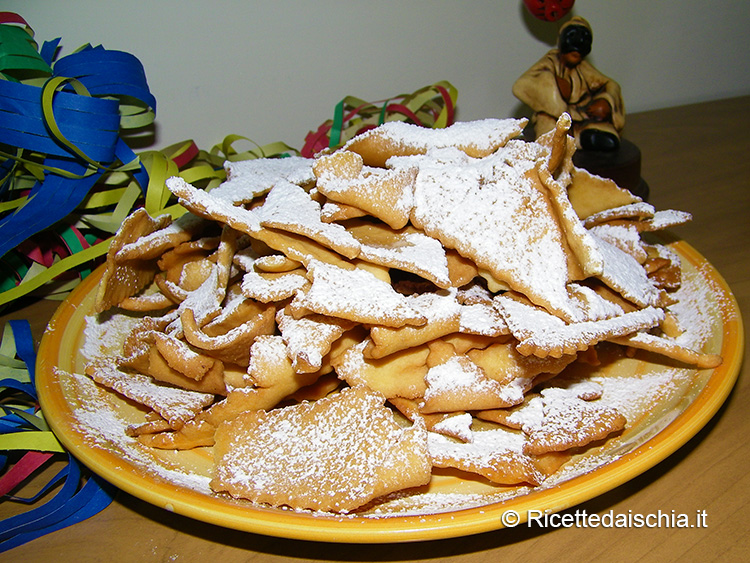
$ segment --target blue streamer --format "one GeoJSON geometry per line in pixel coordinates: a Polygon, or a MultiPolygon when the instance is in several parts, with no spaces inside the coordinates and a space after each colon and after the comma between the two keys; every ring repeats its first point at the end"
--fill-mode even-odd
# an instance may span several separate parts
{"type": "MultiPolygon", "coordinates": [[[[54,486],[64,480],[63,484],[53,498],[42,505],[26,512],[0,521],[0,553],[1,553],[52,532],[69,526],[93,516],[108,506],[112,501],[117,490],[114,486],[97,476],[90,473],[68,452],[68,464],[36,494],[30,498],[12,497],[5,497],[6,501],[13,501],[29,504],[33,503],[44,497],[54,486]]],[[[36,353],[29,323],[24,320],[11,320],[9,323],[13,332],[17,355],[24,363],[29,371],[31,382],[35,380],[36,353]]],[[[22,432],[28,430],[36,430],[22,416],[12,413],[3,417],[0,426],[0,432],[22,432]]],[[[21,389],[35,401],[37,396],[33,384],[19,384],[14,380],[4,380],[0,383],[11,389],[21,389]]],[[[3,454],[0,458],[0,467],[5,467],[8,457],[3,454]]]]}
{"type": "Polygon", "coordinates": [[[26,512],[6,519],[0,523],[0,544],[16,534],[21,533],[26,529],[32,526],[37,522],[46,518],[49,514],[53,514],[64,506],[74,495],[80,483],[81,474],[79,465],[74,460],[70,454],[68,454],[69,462],[64,470],[65,474],[65,482],[60,490],[52,499],[37,509],[26,512]]]}
{"type": "Polygon", "coordinates": [[[20,382],[13,379],[5,379],[0,382],[0,387],[10,388],[15,390],[26,394],[36,400],[36,390],[33,384],[29,383],[20,382]]]}
{"type": "MultiPolygon", "coordinates": [[[[105,163],[113,162],[115,155],[114,147],[119,135],[119,104],[116,100],[102,99],[59,91],[54,97],[52,107],[56,122],[62,134],[94,161],[105,163]]],[[[0,81],[0,139],[4,144],[44,154],[62,157],[77,157],[67,148],[51,136],[46,124],[41,102],[41,89],[37,87],[8,81],[0,81]]]]}
{"type": "Polygon", "coordinates": [[[9,496],[8,500],[24,504],[33,504],[42,498],[54,487],[67,476],[68,470],[67,466],[66,466],[58,472],[50,481],[44,485],[44,487],[34,495],[30,497],[9,496]]]}
{"type": "Polygon", "coordinates": [[[18,423],[8,423],[5,421],[0,420],[0,434],[8,434],[18,432],[24,429],[20,427],[18,423]]]}
{"type": "Polygon", "coordinates": [[[93,95],[131,96],[156,111],[156,99],[150,92],[143,67],[139,60],[131,53],[89,46],[81,50],[58,60],[54,67],[54,75],[77,78],[89,91],[93,95]]]}
{"type": "MultiPolygon", "coordinates": [[[[126,163],[132,162],[138,158],[136,154],[132,150],[122,139],[118,139],[116,147],[116,153],[117,157],[121,162],[126,163]]],[[[131,173],[138,184],[139,185],[144,196],[146,195],[149,182],[149,175],[143,163],[140,163],[139,169],[131,171],[131,173]]]]}
{"type": "Polygon", "coordinates": [[[61,38],[57,38],[50,41],[45,41],[40,51],[40,55],[43,60],[51,67],[54,59],[56,55],[57,51],[61,38]]]}
{"type": "Polygon", "coordinates": [[[63,470],[62,475],[58,474],[58,480],[64,477],[65,481],[56,495],[44,505],[0,522],[0,552],[6,551],[52,532],[69,526],[84,520],[101,511],[112,502],[116,489],[110,484],[96,476],[89,477],[81,488],[82,473],[80,464],[69,454],[67,467],[63,470]]]}
{"type": "MultiPolygon", "coordinates": [[[[7,233],[4,238],[0,238],[0,257],[33,235],[63,219],[77,208],[101,176],[101,171],[79,179],[72,179],[49,174],[43,182],[37,182],[29,195],[29,203],[19,208],[12,214],[0,220],[0,233],[7,233]]],[[[45,163],[78,174],[84,173],[86,168],[78,163],[48,158],[45,163]]]]}
{"type": "MultiPolygon", "coordinates": [[[[52,97],[52,115],[64,139],[99,167],[94,168],[58,139],[51,136],[42,104],[42,89],[32,85],[5,80],[0,82],[0,144],[46,156],[43,164],[48,172],[42,182],[37,182],[32,188],[26,204],[0,220],[0,258],[30,237],[50,227],[76,210],[102,175],[112,168],[135,161],[137,157],[121,139],[122,116],[120,110],[121,99],[129,104],[138,103],[144,105],[144,111],[156,113],[156,98],[150,93],[142,63],[134,56],[125,52],[87,46],[52,63],[60,43],[58,39],[43,45],[39,57],[51,67],[52,77],[75,78],[85,87],[89,95],[80,95],[67,83],[52,97]],[[55,169],[63,170],[81,178],[71,178],[53,173],[55,169]]],[[[12,157],[2,165],[0,178],[8,178],[0,187],[0,194],[12,187],[12,157]]],[[[134,175],[144,194],[149,182],[147,170],[142,165],[134,175]]]]}
{"type": "MultiPolygon", "coordinates": [[[[35,385],[35,377],[36,355],[33,338],[30,325],[27,320],[10,320],[9,324],[13,332],[17,356],[23,361],[30,376],[32,386],[35,385]]],[[[32,396],[36,400],[37,398],[35,390],[32,396]]]]}

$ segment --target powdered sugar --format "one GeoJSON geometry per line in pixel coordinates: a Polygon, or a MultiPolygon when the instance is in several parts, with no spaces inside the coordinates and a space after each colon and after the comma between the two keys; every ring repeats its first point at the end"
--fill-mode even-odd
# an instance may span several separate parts
{"type": "Polygon", "coordinates": [[[383,397],[362,387],[347,389],[336,395],[311,403],[303,403],[265,413],[245,413],[229,424],[239,427],[237,433],[228,433],[229,426],[222,427],[217,435],[218,456],[214,486],[243,497],[281,504],[341,512],[355,508],[377,496],[402,488],[423,484],[430,479],[430,467],[419,461],[418,449],[426,450],[426,431],[416,425],[406,430],[397,425],[391,412],[383,406],[383,397]]]}
{"type": "Polygon", "coordinates": [[[600,240],[618,248],[624,252],[628,253],[640,263],[642,263],[646,260],[647,256],[637,225],[633,224],[612,224],[606,223],[590,228],[591,232],[600,240]]]}
{"type": "Polygon", "coordinates": [[[618,207],[612,208],[590,215],[583,220],[584,227],[590,228],[601,223],[615,219],[628,218],[641,218],[652,217],[656,211],[652,205],[645,202],[638,202],[618,207]]]}
{"type": "Polygon", "coordinates": [[[70,382],[77,387],[80,401],[74,410],[75,420],[87,444],[95,450],[102,450],[116,453],[125,464],[129,464],[146,476],[207,495],[212,494],[209,484],[211,478],[195,471],[195,468],[184,467],[158,456],[158,452],[140,445],[136,439],[129,437],[126,433],[128,423],[118,408],[102,396],[103,391],[96,388],[94,382],[83,374],[72,373],[67,376],[70,382]]]}
{"type": "Polygon", "coordinates": [[[424,394],[424,403],[423,410],[427,412],[443,410],[434,406],[445,399],[449,400],[453,410],[460,410],[501,408],[517,404],[522,401],[528,380],[522,377],[516,378],[504,385],[493,379],[488,378],[482,369],[466,357],[460,356],[454,356],[443,363],[430,368],[424,379],[427,384],[427,388],[424,394]]]}
{"type": "Polygon", "coordinates": [[[140,259],[151,259],[160,257],[166,249],[174,246],[177,241],[189,240],[193,233],[199,231],[204,219],[188,213],[181,216],[166,227],[141,237],[135,242],[124,245],[117,253],[118,259],[127,259],[134,256],[140,259]]]}
{"type": "Polygon", "coordinates": [[[510,333],[506,322],[496,309],[489,304],[485,303],[475,303],[477,304],[462,305],[460,309],[460,332],[468,334],[472,334],[495,337],[510,333]]]}
{"type": "Polygon", "coordinates": [[[644,270],[633,257],[603,239],[597,238],[600,250],[604,256],[604,271],[600,277],[608,286],[622,294],[625,298],[643,307],[657,305],[659,298],[659,293],[657,289],[648,278],[644,270]]]}
{"type": "Polygon", "coordinates": [[[436,457],[447,456],[475,460],[479,463],[483,463],[481,458],[495,456],[498,452],[507,451],[521,453],[526,442],[525,438],[522,433],[501,428],[497,429],[473,432],[471,441],[465,442],[460,442],[434,432],[428,432],[428,443],[431,456],[436,457]]]}
{"type": "Polygon", "coordinates": [[[524,166],[533,166],[533,161],[509,161],[502,149],[486,159],[475,160],[452,153],[440,153],[438,158],[422,160],[415,185],[413,221],[429,235],[438,238],[447,248],[455,248],[462,255],[472,258],[477,265],[490,271],[495,278],[526,294],[533,300],[567,316],[572,316],[565,284],[569,281],[567,261],[562,242],[563,236],[553,216],[550,204],[524,175],[528,171],[524,166]],[[463,160],[461,167],[454,165],[456,160],[463,160]],[[450,156],[447,166],[445,156],[450,156]]]}
{"type": "Polygon", "coordinates": [[[656,326],[664,319],[663,310],[650,307],[630,312],[613,318],[569,324],[539,308],[534,307],[504,296],[495,297],[496,305],[503,315],[512,333],[519,341],[518,349],[524,353],[548,353],[555,358],[564,353],[573,353],[584,350],[608,337],[628,334],[656,326]]]}
{"type": "Polygon", "coordinates": [[[654,231],[662,230],[674,227],[688,222],[692,219],[692,215],[687,212],[676,210],[658,210],[650,221],[648,221],[649,226],[649,230],[654,231]]]}
{"type": "Polygon", "coordinates": [[[350,258],[356,257],[360,251],[360,244],[343,226],[335,223],[326,223],[321,220],[321,206],[311,198],[308,192],[299,186],[286,182],[279,182],[271,190],[259,212],[260,216],[260,224],[265,227],[278,228],[307,236],[325,246],[334,248],[342,254],[350,258]]]}
{"type": "Polygon", "coordinates": [[[273,159],[257,159],[233,162],[227,161],[224,166],[228,179],[212,191],[213,195],[225,201],[231,201],[237,204],[250,202],[254,198],[266,193],[281,180],[291,183],[301,185],[311,183],[314,179],[311,160],[303,157],[292,156],[287,158],[273,159]]]}
{"type": "Polygon", "coordinates": [[[453,416],[448,416],[433,426],[432,431],[443,435],[454,436],[465,442],[469,442],[473,441],[473,433],[471,430],[473,419],[472,415],[468,413],[464,413],[453,416]]]}
{"type": "Polygon", "coordinates": [[[172,177],[166,180],[166,185],[180,200],[183,204],[197,215],[208,216],[221,221],[231,226],[240,232],[250,234],[256,233],[261,229],[258,215],[250,210],[235,204],[234,198],[237,194],[231,193],[220,193],[218,189],[208,192],[195,188],[179,177],[172,177]]]}
{"type": "Polygon", "coordinates": [[[362,244],[360,258],[378,264],[414,273],[431,281],[440,287],[446,287],[450,285],[450,279],[445,249],[438,241],[421,233],[415,232],[404,234],[403,239],[396,244],[385,246],[378,246],[370,244],[362,244]]]}
{"type": "Polygon", "coordinates": [[[313,260],[308,266],[308,272],[313,282],[308,291],[299,291],[292,304],[293,308],[303,309],[360,322],[380,323],[386,326],[400,326],[404,324],[420,324],[424,322],[424,317],[410,305],[406,297],[398,293],[388,284],[367,271],[360,269],[348,270],[313,260]]]}
{"type": "Polygon", "coordinates": [[[84,318],[84,332],[83,345],[81,351],[84,358],[89,362],[102,357],[117,357],[122,355],[123,343],[127,335],[131,333],[140,321],[140,317],[121,314],[114,314],[100,317],[89,315],[84,318]]]}
{"type": "Polygon", "coordinates": [[[523,130],[526,120],[508,119],[485,119],[471,122],[456,122],[449,127],[433,129],[411,126],[405,123],[396,121],[386,123],[377,129],[354,138],[344,147],[347,148],[366,139],[370,135],[378,135],[397,147],[408,147],[424,153],[430,149],[460,146],[473,152],[492,152],[506,143],[508,139],[515,137],[523,130]]]}
{"type": "MultiPolygon", "coordinates": [[[[682,333],[675,339],[677,343],[695,350],[702,349],[711,335],[715,333],[719,327],[719,323],[723,321],[720,314],[720,303],[714,297],[720,293],[702,276],[690,275],[683,275],[681,286],[675,293],[676,302],[669,306],[668,310],[675,315],[682,333]]],[[[671,258],[679,261],[679,257],[674,256],[671,258]]]]}
{"type": "Polygon", "coordinates": [[[309,283],[306,277],[300,273],[290,272],[274,276],[264,276],[257,272],[253,271],[249,271],[243,276],[242,285],[242,293],[245,297],[252,298],[264,303],[280,301],[287,298],[292,297],[309,283]]]}
{"type": "Polygon", "coordinates": [[[460,393],[469,389],[476,391],[489,393],[497,386],[495,381],[486,378],[481,370],[474,363],[463,362],[457,357],[453,357],[446,362],[430,369],[425,377],[428,387],[424,397],[427,401],[439,394],[450,391],[460,393]]]}
{"type": "Polygon", "coordinates": [[[166,328],[167,334],[182,335],[182,325],[180,319],[182,312],[189,309],[193,314],[199,326],[219,313],[224,297],[224,292],[219,284],[219,278],[218,267],[212,267],[208,278],[195,290],[187,293],[185,298],[180,304],[177,310],[178,317],[166,328]]]}
{"type": "Polygon", "coordinates": [[[296,319],[282,310],[276,316],[277,324],[287,347],[287,354],[292,360],[293,367],[299,371],[314,371],[321,367],[324,355],[328,352],[333,341],[340,337],[349,325],[345,322],[341,322],[325,317],[313,316],[296,319]]]}
{"type": "Polygon", "coordinates": [[[92,379],[116,391],[126,397],[151,408],[157,412],[173,426],[180,426],[192,418],[205,407],[214,402],[214,395],[185,390],[158,384],[150,377],[140,374],[126,373],[117,369],[112,361],[105,364],[99,362],[92,371],[92,379]]]}

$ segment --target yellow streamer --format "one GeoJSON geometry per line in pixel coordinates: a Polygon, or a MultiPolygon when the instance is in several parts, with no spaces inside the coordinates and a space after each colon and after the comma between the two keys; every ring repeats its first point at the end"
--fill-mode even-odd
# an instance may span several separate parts
{"type": "Polygon", "coordinates": [[[66,451],[51,431],[25,431],[5,434],[0,435],[0,451],[9,451],[13,450],[30,451],[39,451],[59,453],[66,451]]]}
{"type": "Polygon", "coordinates": [[[23,296],[49,282],[61,274],[70,269],[85,263],[106,253],[108,249],[111,238],[101,243],[82,250],[63,259],[41,272],[32,279],[23,282],[15,287],[0,294],[0,305],[3,305],[23,296]]]}

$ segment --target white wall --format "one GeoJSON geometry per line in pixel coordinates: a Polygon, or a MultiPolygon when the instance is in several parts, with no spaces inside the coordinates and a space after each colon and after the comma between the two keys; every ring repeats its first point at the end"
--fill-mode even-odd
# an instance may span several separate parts
{"type": "MultiPolygon", "coordinates": [[[[87,43],[132,53],[141,60],[157,102],[157,134],[152,146],[161,147],[190,138],[206,150],[229,134],[245,135],[262,145],[279,140],[301,149],[306,133],[331,116],[335,104],[348,94],[372,101],[412,91],[440,80],[448,80],[458,88],[459,120],[512,116],[523,109],[510,92],[513,81],[555,43],[558,24],[542,23],[528,14],[520,0],[118,0],[1,0],[0,10],[18,12],[29,22],[39,43],[61,36],[62,56],[87,43]]],[[[577,0],[573,13],[587,17],[595,31],[591,62],[621,84],[629,113],[750,93],[750,2],[743,0],[577,0]]]]}

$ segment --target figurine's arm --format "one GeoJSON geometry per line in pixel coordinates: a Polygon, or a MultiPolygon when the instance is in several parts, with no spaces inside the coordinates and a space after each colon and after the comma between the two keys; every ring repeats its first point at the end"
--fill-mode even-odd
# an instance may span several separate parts
{"type": "Polygon", "coordinates": [[[592,101],[583,109],[589,118],[599,121],[609,121],[617,131],[623,130],[625,122],[625,109],[620,87],[618,83],[600,72],[585,60],[578,67],[589,87],[592,101]]]}
{"type": "Polygon", "coordinates": [[[556,118],[567,110],[567,104],[561,94],[557,84],[554,61],[557,52],[552,50],[517,79],[512,88],[513,95],[530,107],[533,111],[547,114],[556,118]]]}

